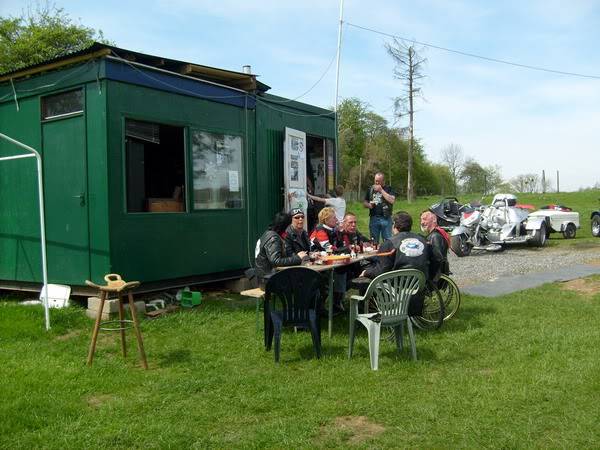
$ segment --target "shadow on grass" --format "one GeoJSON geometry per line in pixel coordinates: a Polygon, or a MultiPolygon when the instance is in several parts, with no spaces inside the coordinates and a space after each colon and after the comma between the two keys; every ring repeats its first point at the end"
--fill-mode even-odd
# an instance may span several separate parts
{"type": "Polygon", "coordinates": [[[470,303],[467,307],[463,303],[455,316],[443,324],[438,332],[461,333],[469,329],[480,328],[484,326],[482,318],[488,316],[498,313],[498,309],[494,306],[487,304],[476,304],[470,303]]]}
{"type": "Polygon", "coordinates": [[[173,365],[189,363],[191,360],[192,352],[188,349],[175,349],[159,356],[158,366],[161,367],[173,366],[173,365]]]}

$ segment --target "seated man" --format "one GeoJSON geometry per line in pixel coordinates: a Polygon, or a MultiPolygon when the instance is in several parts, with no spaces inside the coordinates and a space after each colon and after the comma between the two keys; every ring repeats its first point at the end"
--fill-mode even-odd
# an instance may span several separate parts
{"type": "MultiPolygon", "coordinates": [[[[393,252],[387,256],[377,257],[376,264],[366,268],[361,274],[361,277],[365,277],[373,279],[379,275],[389,271],[409,268],[419,270],[428,276],[431,256],[431,249],[424,237],[410,231],[412,227],[412,217],[406,212],[402,211],[395,214],[392,218],[392,232],[393,236],[387,240],[380,246],[379,253],[386,253],[393,252]]],[[[423,297],[412,297],[409,307],[408,315],[417,315],[422,312],[423,304],[423,297]]]]}
{"type": "Polygon", "coordinates": [[[350,212],[345,214],[342,222],[337,231],[337,246],[339,252],[344,249],[348,249],[347,252],[350,253],[350,246],[358,246],[370,240],[357,230],[357,224],[356,215],[350,212]]]}
{"type": "Polygon", "coordinates": [[[450,239],[446,231],[437,226],[437,218],[429,209],[422,212],[420,219],[421,231],[426,234],[427,241],[431,246],[431,256],[429,278],[436,282],[441,274],[449,275],[450,273],[447,255],[450,244],[450,239]]]}
{"type": "Polygon", "coordinates": [[[274,272],[274,267],[300,265],[303,259],[309,255],[306,251],[300,251],[287,256],[284,249],[284,244],[282,235],[291,222],[291,215],[280,212],[275,215],[272,222],[257,243],[256,254],[256,273],[264,286],[265,279],[274,272]]]}

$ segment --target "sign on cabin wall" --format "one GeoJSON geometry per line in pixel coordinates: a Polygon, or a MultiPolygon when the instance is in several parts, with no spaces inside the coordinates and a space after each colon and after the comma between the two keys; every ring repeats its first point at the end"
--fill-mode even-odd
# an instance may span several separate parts
{"type": "Polygon", "coordinates": [[[293,208],[301,208],[306,216],[308,203],[306,193],[306,160],[307,156],[306,141],[306,133],[286,127],[285,130],[284,153],[284,179],[285,201],[286,210],[293,208]]]}

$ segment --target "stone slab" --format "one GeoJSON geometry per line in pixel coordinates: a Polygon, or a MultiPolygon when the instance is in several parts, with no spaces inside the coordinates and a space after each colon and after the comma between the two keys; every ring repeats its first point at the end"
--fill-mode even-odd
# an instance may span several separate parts
{"type": "Polygon", "coordinates": [[[496,297],[539,286],[547,283],[567,281],[600,273],[600,266],[587,264],[580,264],[571,266],[558,268],[550,271],[531,273],[500,278],[496,280],[465,287],[461,288],[461,292],[471,295],[487,297],[496,297]]]}

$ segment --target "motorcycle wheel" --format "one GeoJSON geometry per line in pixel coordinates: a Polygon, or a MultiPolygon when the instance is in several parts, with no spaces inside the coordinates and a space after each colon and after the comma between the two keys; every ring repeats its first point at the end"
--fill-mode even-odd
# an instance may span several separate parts
{"type": "Polygon", "coordinates": [[[533,238],[529,241],[530,245],[538,247],[542,247],[545,245],[547,238],[546,227],[545,223],[542,223],[539,229],[533,231],[533,238]]]}
{"type": "Polygon", "coordinates": [[[459,257],[469,256],[473,247],[471,243],[469,243],[465,234],[459,234],[461,235],[451,236],[451,248],[454,253],[459,257]]]}

